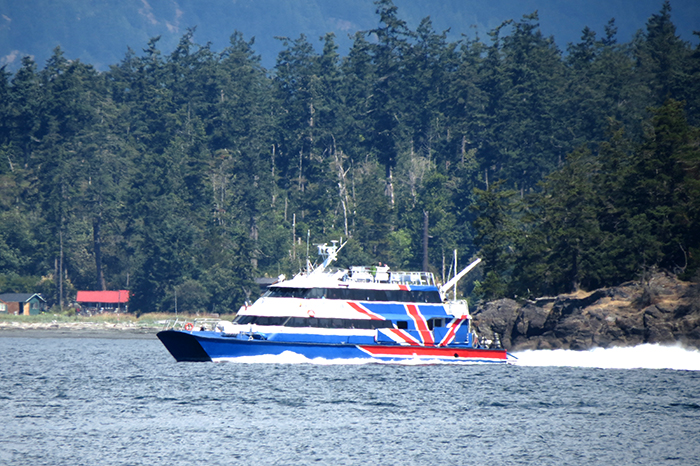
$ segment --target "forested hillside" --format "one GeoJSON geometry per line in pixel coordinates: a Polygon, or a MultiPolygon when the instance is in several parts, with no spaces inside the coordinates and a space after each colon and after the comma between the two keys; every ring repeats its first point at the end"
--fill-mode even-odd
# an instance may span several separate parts
{"type": "Polygon", "coordinates": [[[237,31],[223,51],[196,43],[189,30],[172,53],[162,54],[156,37],[105,72],[97,72],[90,64],[68,60],[59,47],[43,67],[26,57],[17,73],[0,73],[0,292],[41,291],[51,304],[70,301],[76,289],[130,289],[132,311],[173,311],[176,298],[179,310],[229,312],[257,293],[252,277],[295,273],[306,263],[307,244],[349,237],[341,265],[384,262],[395,268],[421,268],[423,225],[428,220],[430,268],[440,277],[455,248],[462,264],[476,254],[486,260],[475,292],[477,297],[534,296],[618,284],[658,266],[692,279],[700,262],[700,49],[678,39],[667,2],[632,42],[618,43],[614,20],[600,38],[587,28],[565,52],[539,32],[537,14],[504,23],[484,38],[451,42],[426,19],[412,31],[390,0],[377,1],[378,28],[357,34],[349,54],[341,59],[332,33],[318,54],[305,36],[286,41],[273,70],[264,70],[250,40],[237,31]]]}

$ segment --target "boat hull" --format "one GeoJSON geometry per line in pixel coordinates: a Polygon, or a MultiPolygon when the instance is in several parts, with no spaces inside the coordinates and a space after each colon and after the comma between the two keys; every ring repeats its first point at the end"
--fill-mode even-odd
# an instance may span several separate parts
{"type": "Polygon", "coordinates": [[[507,352],[502,349],[483,349],[456,345],[438,346],[383,344],[321,343],[309,342],[289,342],[251,339],[247,340],[214,332],[167,330],[157,333],[158,337],[177,361],[220,361],[242,357],[253,356],[280,355],[285,352],[292,352],[310,359],[320,358],[334,360],[341,359],[368,359],[385,362],[418,361],[480,362],[507,363],[507,352]]]}
{"type": "Polygon", "coordinates": [[[163,344],[177,361],[200,362],[207,362],[211,361],[210,356],[204,350],[196,337],[190,332],[185,332],[170,330],[158,332],[157,336],[163,344]]]}

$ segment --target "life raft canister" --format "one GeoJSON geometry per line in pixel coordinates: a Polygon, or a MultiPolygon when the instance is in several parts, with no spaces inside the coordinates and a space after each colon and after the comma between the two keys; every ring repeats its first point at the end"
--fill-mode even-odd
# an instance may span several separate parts
{"type": "Polygon", "coordinates": [[[188,323],[185,324],[184,329],[188,331],[191,331],[193,328],[194,327],[193,324],[188,322],[188,323]]]}

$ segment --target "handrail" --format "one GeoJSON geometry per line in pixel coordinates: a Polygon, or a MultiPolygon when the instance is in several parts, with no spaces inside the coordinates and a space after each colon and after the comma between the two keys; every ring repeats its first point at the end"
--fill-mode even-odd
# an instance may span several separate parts
{"type": "Polygon", "coordinates": [[[164,330],[186,330],[185,326],[189,323],[192,324],[194,330],[202,330],[215,331],[217,325],[220,321],[220,319],[210,318],[183,319],[177,316],[175,319],[166,320],[164,324],[164,330]]]}

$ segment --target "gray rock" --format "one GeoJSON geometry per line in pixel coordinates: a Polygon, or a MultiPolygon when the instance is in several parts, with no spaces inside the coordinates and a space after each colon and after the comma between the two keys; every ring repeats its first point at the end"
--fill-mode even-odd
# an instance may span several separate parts
{"type": "Polygon", "coordinates": [[[669,274],[657,273],[644,283],[628,282],[616,287],[605,288],[588,293],[579,293],[554,297],[540,298],[534,301],[519,302],[511,299],[502,299],[480,305],[473,312],[473,324],[481,336],[491,339],[498,335],[506,348],[510,350],[537,349],[567,349],[582,350],[594,347],[629,346],[645,343],[662,343],[669,344],[678,342],[691,347],[700,348],[700,284],[684,282],[669,274]]]}

